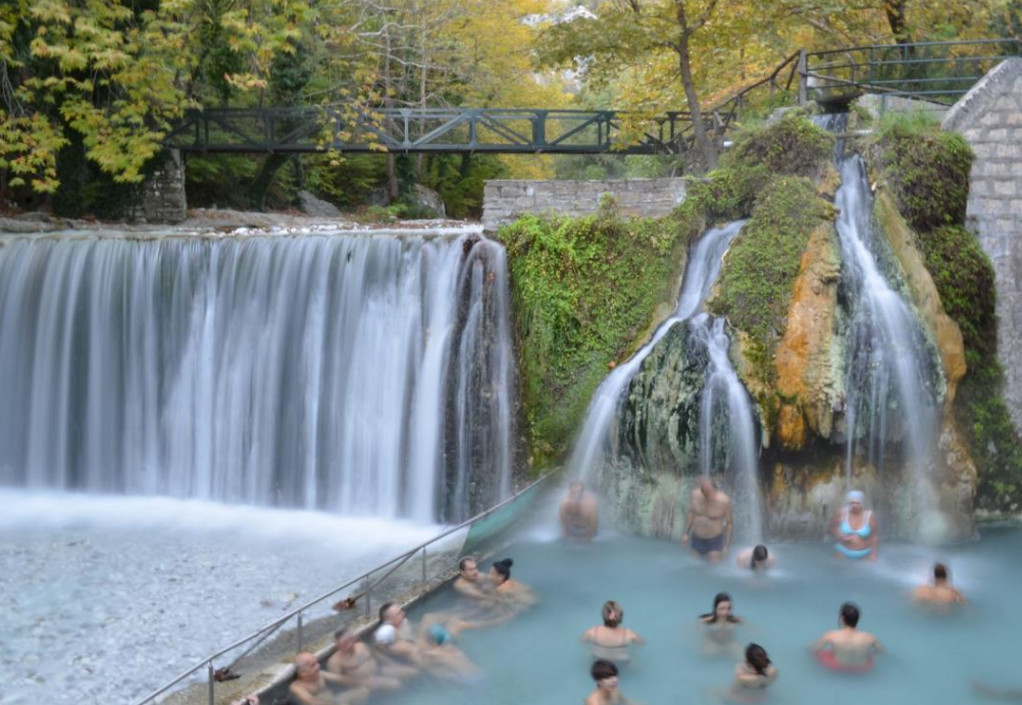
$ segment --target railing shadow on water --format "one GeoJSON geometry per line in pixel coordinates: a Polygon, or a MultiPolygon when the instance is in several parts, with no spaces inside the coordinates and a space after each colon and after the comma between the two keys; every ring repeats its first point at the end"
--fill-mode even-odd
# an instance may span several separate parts
{"type": "Polygon", "coordinates": [[[515,522],[522,515],[515,504],[525,500],[527,506],[549,478],[548,473],[495,506],[439,534],[359,576],[314,598],[205,658],[142,698],[132,701],[132,705],[168,703],[228,702],[270,685],[284,673],[297,652],[323,647],[328,636],[342,623],[359,627],[372,623],[380,606],[388,602],[404,603],[440,586],[453,575],[457,559],[469,551],[480,548],[515,522]],[[204,678],[206,697],[198,697],[194,690],[204,678]],[[261,669],[256,675],[262,682],[237,674],[251,672],[261,669]],[[268,667],[275,667],[277,673],[268,672],[268,667]]]}

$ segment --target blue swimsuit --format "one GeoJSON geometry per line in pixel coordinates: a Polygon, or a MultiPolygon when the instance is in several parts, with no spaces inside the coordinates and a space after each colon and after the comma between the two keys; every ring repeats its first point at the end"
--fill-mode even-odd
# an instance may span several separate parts
{"type": "MultiPolygon", "coordinates": [[[[840,526],[840,530],[843,534],[856,535],[863,539],[867,538],[871,535],[870,520],[871,511],[866,511],[863,525],[858,529],[852,529],[848,521],[848,511],[846,507],[843,511],[843,517],[840,526]]],[[[838,541],[835,545],[835,550],[848,558],[857,560],[865,558],[872,552],[872,548],[868,548],[857,550],[849,549],[838,541]]]]}

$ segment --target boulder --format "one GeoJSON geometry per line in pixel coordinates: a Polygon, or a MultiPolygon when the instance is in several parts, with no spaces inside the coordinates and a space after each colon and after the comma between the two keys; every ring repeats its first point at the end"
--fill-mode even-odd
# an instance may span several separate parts
{"type": "Polygon", "coordinates": [[[298,192],[299,206],[302,212],[310,216],[326,218],[336,218],[341,216],[341,211],[334,205],[324,200],[318,198],[308,191],[302,190],[298,192]]]}

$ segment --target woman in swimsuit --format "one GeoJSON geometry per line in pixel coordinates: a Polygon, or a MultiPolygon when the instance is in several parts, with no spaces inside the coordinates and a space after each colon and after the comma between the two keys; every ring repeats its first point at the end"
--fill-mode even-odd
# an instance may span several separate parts
{"type": "Polygon", "coordinates": [[[644,640],[634,631],[620,626],[623,616],[623,609],[619,604],[613,601],[607,601],[602,608],[603,625],[589,628],[581,637],[583,642],[592,643],[591,653],[595,659],[605,659],[618,663],[630,661],[628,646],[632,644],[643,644],[644,640]]]}
{"type": "Polygon", "coordinates": [[[867,558],[872,561],[876,560],[878,539],[875,518],[872,512],[864,510],[864,495],[861,491],[853,490],[847,494],[847,504],[833,521],[832,532],[836,539],[834,547],[837,555],[856,560],[867,558]]]}
{"type": "Polygon", "coordinates": [[[704,632],[703,649],[705,654],[712,655],[723,653],[734,653],[735,649],[734,640],[735,627],[744,621],[732,613],[732,600],[728,593],[722,592],[715,595],[712,612],[700,615],[699,620],[706,628],[704,632]]]}

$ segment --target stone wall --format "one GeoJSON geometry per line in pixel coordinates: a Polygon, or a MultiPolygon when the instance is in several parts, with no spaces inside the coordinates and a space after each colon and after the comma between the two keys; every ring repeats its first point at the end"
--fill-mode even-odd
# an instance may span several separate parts
{"type": "Polygon", "coordinates": [[[594,181],[566,181],[495,180],[487,182],[485,187],[482,222],[485,230],[492,231],[524,214],[536,214],[551,213],[560,215],[579,216],[596,212],[602,197],[607,194],[614,197],[620,214],[648,217],[657,217],[666,215],[685,199],[687,182],[681,178],[594,181]]]}
{"type": "Polygon", "coordinates": [[[1022,59],[1010,59],[996,67],[950,110],[942,124],[944,129],[960,132],[970,144],[976,156],[970,177],[970,190],[967,212],[969,226],[992,261],[996,275],[999,356],[1006,374],[1004,394],[1016,428],[1022,431],[1022,59]]]}
{"type": "Polygon", "coordinates": [[[141,215],[148,223],[180,223],[187,218],[187,207],[185,191],[185,177],[184,166],[180,150],[168,149],[162,154],[162,163],[144,185],[141,207],[141,215]]]}

